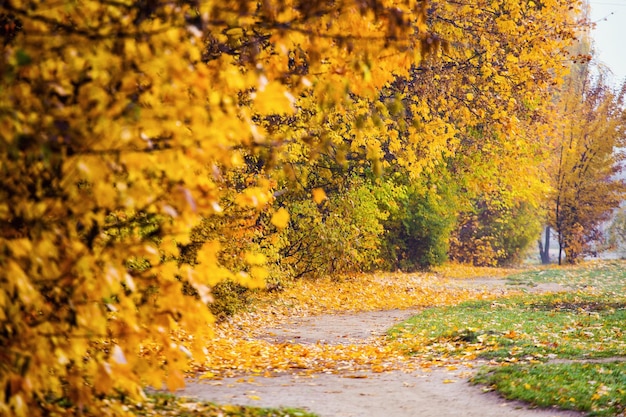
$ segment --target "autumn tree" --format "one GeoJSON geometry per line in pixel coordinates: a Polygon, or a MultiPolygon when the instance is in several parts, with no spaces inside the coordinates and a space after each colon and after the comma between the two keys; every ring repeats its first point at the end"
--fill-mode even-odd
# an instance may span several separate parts
{"type": "Polygon", "coordinates": [[[484,247],[485,232],[490,236],[489,257],[480,256],[481,262],[496,263],[514,259],[529,242],[539,215],[538,207],[548,189],[542,178],[541,164],[548,155],[542,140],[550,130],[552,92],[568,68],[571,55],[567,50],[575,38],[578,22],[576,4],[555,2],[545,7],[534,2],[487,2],[463,6],[455,3],[435,2],[429,10],[429,30],[441,40],[450,42],[432,53],[432,57],[412,66],[408,76],[397,77],[381,94],[383,106],[371,106],[372,121],[378,120],[381,108],[395,116],[382,118],[388,125],[389,133],[376,151],[382,155],[383,170],[397,163],[407,167],[408,175],[420,186],[429,175],[451,176],[457,185],[456,208],[460,214],[455,237],[455,258],[475,262],[471,248],[484,247]],[[515,221],[522,212],[532,227],[519,228],[515,221]],[[404,139],[411,145],[403,148],[404,139]],[[499,236],[506,230],[507,237],[499,236]]]}
{"type": "MultiPolygon", "coordinates": [[[[124,415],[123,398],[140,399],[143,385],[180,387],[190,354],[201,357],[207,350],[213,318],[205,304],[211,300],[211,288],[228,279],[246,286],[263,286],[265,257],[249,250],[237,254],[237,262],[226,264],[222,244],[209,233],[190,263],[179,263],[181,252],[191,244],[190,232],[208,217],[229,219],[227,211],[245,213],[268,208],[274,199],[274,183],[264,175],[245,183],[234,195],[224,196],[223,174],[242,167],[247,157],[271,157],[292,137],[288,128],[275,133],[263,122],[268,116],[297,113],[296,98],[305,92],[317,100],[321,114],[344,103],[347,82],[354,91],[369,95],[392,77],[387,68],[401,72],[422,55],[422,45],[430,39],[424,24],[424,4],[376,2],[210,2],[57,1],[9,0],[0,3],[2,49],[0,63],[0,316],[0,413],[19,416],[60,414],[124,415]],[[171,332],[181,329],[193,334],[194,343],[183,345],[170,339],[171,332]],[[184,288],[192,288],[194,296],[183,296],[184,288]]],[[[267,213],[272,227],[284,227],[289,219],[285,209],[267,213]]]]}
{"type": "Polygon", "coordinates": [[[551,223],[559,236],[559,264],[564,253],[568,263],[574,263],[587,251],[589,242],[601,239],[600,225],[608,219],[614,209],[618,207],[626,192],[626,183],[616,175],[621,169],[621,162],[624,158],[623,153],[616,151],[624,146],[626,121],[623,108],[625,90],[614,91],[606,85],[602,77],[594,78],[586,71],[581,78],[571,77],[566,84],[560,100],[561,121],[558,125],[558,142],[557,155],[558,159],[555,180],[555,189],[552,199],[551,223]]]}

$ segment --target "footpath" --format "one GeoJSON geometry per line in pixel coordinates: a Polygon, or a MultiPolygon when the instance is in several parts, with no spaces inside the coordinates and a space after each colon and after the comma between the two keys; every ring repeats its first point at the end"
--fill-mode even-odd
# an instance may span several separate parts
{"type": "MultiPolygon", "coordinates": [[[[485,392],[484,387],[469,384],[468,380],[481,364],[477,362],[471,367],[460,365],[456,366],[420,368],[408,371],[391,371],[379,373],[368,371],[310,374],[280,374],[270,377],[248,376],[215,380],[189,380],[185,389],[176,394],[183,396],[224,404],[248,405],[264,407],[283,407],[300,408],[317,414],[321,417],[474,417],[503,417],[508,416],[527,417],[571,417],[584,415],[580,413],[550,409],[531,409],[523,403],[505,400],[493,392],[485,392]]],[[[417,310],[389,310],[351,314],[327,315],[295,319],[279,328],[265,329],[260,337],[271,342],[279,343],[287,341],[302,344],[330,343],[335,344],[365,344],[382,334],[396,323],[416,314],[417,310]]],[[[497,292],[504,287],[504,282],[496,279],[461,280],[452,285],[487,286],[497,292]]],[[[531,289],[538,292],[560,290],[555,283],[531,289]]]]}

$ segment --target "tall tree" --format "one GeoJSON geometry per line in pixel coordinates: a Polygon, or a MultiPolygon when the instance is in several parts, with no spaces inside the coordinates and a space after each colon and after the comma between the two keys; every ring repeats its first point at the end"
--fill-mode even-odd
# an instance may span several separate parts
{"type": "Polygon", "coordinates": [[[570,77],[564,87],[559,103],[560,115],[557,135],[558,145],[556,151],[557,164],[554,180],[555,185],[550,216],[550,223],[558,234],[559,242],[559,265],[565,253],[567,263],[575,263],[587,250],[590,242],[601,238],[600,226],[620,204],[626,194],[626,182],[615,175],[621,171],[621,163],[624,159],[624,154],[616,151],[626,145],[626,116],[624,109],[625,88],[615,91],[606,85],[602,77],[593,78],[588,71],[584,71],[580,77],[570,77]]]}

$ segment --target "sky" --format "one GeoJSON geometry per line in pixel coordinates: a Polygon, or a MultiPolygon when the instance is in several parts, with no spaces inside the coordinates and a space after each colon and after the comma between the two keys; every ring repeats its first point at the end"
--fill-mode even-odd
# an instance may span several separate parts
{"type": "Polygon", "coordinates": [[[591,33],[594,40],[594,45],[597,60],[609,67],[613,73],[612,82],[616,85],[626,80],[626,0],[588,0],[591,7],[591,20],[596,23],[596,27],[591,33]]]}

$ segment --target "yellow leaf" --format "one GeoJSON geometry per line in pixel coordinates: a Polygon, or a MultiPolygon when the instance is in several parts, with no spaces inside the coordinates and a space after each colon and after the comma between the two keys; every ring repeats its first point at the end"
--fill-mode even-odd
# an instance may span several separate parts
{"type": "Polygon", "coordinates": [[[327,198],[325,191],[321,188],[316,188],[312,190],[312,195],[313,199],[316,204],[320,204],[321,202],[327,198]]]}
{"type": "Polygon", "coordinates": [[[217,256],[219,252],[221,247],[219,241],[214,240],[205,242],[202,247],[198,252],[197,257],[197,261],[205,266],[217,264],[217,256]]]}
{"type": "Polygon", "coordinates": [[[105,394],[110,392],[113,387],[113,380],[111,377],[111,368],[110,364],[106,363],[98,363],[98,378],[94,378],[94,387],[97,392],[105,394]]]}
{"type": "Polygon", "coordinates": [[[289,219],[289,214],[285,208],[279,208],[273,215],[271,219],[271,223],[278,228],[282,229],[286,227],[288,225],[289,219]]]}
{"type": "Polygon", "coordinates": [[[272,81],[258,89],[254,103],[256,108],[260,113],[267,114],[281,114],[286,113],[290,114],[294,112],[294,107],[293,105],[295,101],[293,97],[285,88],[282,84],[272,81]]]}
{"type": "Polygon", "coordinates": [[[143,372],[142,378],[145,380],[146,384],[154,388],[158,389],[162,388],[163,379],[162,378],[163,376],[160,370],[150,369],[143,372]]]}
{"type": "Polygon", "coordinates": [[[249,397],[252,401],[253,400],[257,401],[261,399],[259,396],[255,395],[248,395],[248,399],[249,397]]]}
{"type": "Polygon", "coordinates": [[[245,255],[245,259],[248,264],[251,265],[261,265],[265,264],[267,260],[266,256],[260,253],[248,252],[245,255]]]}
{"type": "Polygon", "coordinates": [[[457,382],[456,380],[448,379],[444,379],[443,382],[444,384],[448,384],[457,382]]]}
{"type": "Polygon", "coordinates": [[[204,373],[199,377],[199,380],[212,379],[216,376],[215,375],[213,372],[208,371],[204,373]]]}
{"type": "Polygon", "coordinates": [[[270,200],[271,196],[267,191],[259,187],[251,187],[246,189],[240,194],[236,198],[236,203],[243,207],[248,207],[261,208],[265,206],[270,200]]]}
{"type": "Polygon", "coordinates": [[[26,402],[25,402],[21,393],[16,394],[10,397],[9,405],[14,409],[16,417],[26,417],[28,413],[28,408],[26,402]]]}
{"type": "Polygon", "coordinates": [[[168,374],[166,383],[168,390],[172,392],[185,387],[184,375],[178,370],[173,370],[168,374]]]}
{"type": "Polygon", "coordinates": [[[254,280],[250,282],[251,287],[258,288],[263,288],[265,285],[265,281],[269,274],[266,268],[258,266],[254,266],[250,268],[250,274],[254,280]]]}
{"type": "Polygon", "coordinates": [[[32,245],[30,240],[26,239],[15,239],[8,241],[8,245],[14,257],[17,258],[28,256],[32,250],[32,245]]]}

